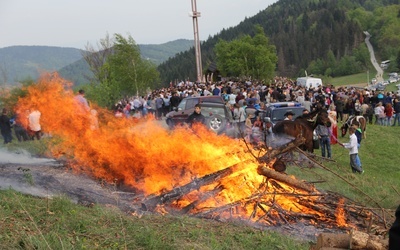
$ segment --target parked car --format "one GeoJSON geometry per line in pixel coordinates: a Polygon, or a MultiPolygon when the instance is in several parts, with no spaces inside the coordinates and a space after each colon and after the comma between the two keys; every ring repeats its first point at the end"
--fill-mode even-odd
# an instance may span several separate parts
{"type": "Polygon", "coordinates": [[[299,116],[303,114],[304,106],[301,105],[301,103],[295,102],[278,102],[276,103],[270,103],[267,107],[265,113],[261,114],[263,119],[265,119],[265,117],[268,117],[273,124],[277,124],[276,123],[285,119],[285,113],[290,111],[294,113],[293,120],[299,116]]]}
{"type": "Polygon", "coordinates": [[[197,103],[201,103],[201,113],[205,116],[206,120],[206,126],[212,131],[218,134],[225,134],[229,136],[234,136],[234,130],[232,113],[225,104],[221,97],[222,103],[216,98],[187,98],[183,99],[179,105],[177,110],[167,113],[166,118],[166,123],[172,130],[175,126],[184,124],[191,113],[192,114],[194,111],[194,107],[197,103]]]}
{"type": "Polygon", "coordinates": [[[371,85],[370,84],[367,88],[366,86],[366,89],[376,91],[383,91],[385,90],[385,86],[382,82],[378,82],[378,83],[371,85]]]}
{"type": "Polygon", "coordinates": [[[175,126],[175,124],[179,124],[180,123],[185,122],[188,116],[187,114],[188,110],[194,110],[194,106],[199,103],[207,102],[216,103],[220,103],[224,104],[224,99],[220,96],[200,96],[198,97],[189,97],[182,99],[177,108],[166,115],[167,119],[167,120],[166,121],[170,128],[171,127],[175,126]],[[172,119],[168,119],[169,118],[174,118],[172,119]]]}

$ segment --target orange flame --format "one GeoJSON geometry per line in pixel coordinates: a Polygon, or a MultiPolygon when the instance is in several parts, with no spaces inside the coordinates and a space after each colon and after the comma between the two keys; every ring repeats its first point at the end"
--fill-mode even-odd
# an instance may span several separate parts
{"type": "Polygon", "coordinates": [[[342,198],[340,198],[336,209],[336,221],[339,226],[347,226],[346,219],[346,214],[344,208],[344,199],[342,198]]]}
{"type": "Polygon", "coordinates": [[[42,131],[60,139],[58,145],[53,145],[52,150],[54,155],[65,155],[76,161],[80,167],[91,172],[95,177],[102,178],[112,182],[116,179],[149,194],[171,189],[176,186],[189,182],[195,177],[199,177],[237,163],[248,157],[244,152],[244,148],[242,144],[227,137],[218,136],[204,128],[198,126],[192,131],[184,128],[168,131],[152,119],[141,121],[130,119],[117,119],[110,111],[97,107],[91,107],[97,110],[99,123],[99,130],[90,129],[91,120],[90,113],[82,113],[74,99],[74,94],[70,88],[71,84],[55,74],[44,76],[35,84],[28,88],[28,96],[21,98],[18,102],[16,110],[22,122],[26,124],[26,109],[38,109],[41,113],[41,119],[42,131]]]}

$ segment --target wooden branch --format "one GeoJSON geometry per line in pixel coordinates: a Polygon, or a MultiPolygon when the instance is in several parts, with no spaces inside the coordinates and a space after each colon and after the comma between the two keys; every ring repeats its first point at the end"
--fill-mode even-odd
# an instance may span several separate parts
{"type": "MultiPolygon", "coordinates": [[[[369,195],[357,187],[353,184],[346,180],[345,178],[338,174],[326,167],[314,160],[308,156],[308,153],[304,152],[304,151],[297,147],[296,150],[309,158],[309,159],[322,168],[333,174],[339,178],[344,181],[351,186],[374,202],[377,206],[383,210],[382,206],[369,195]]],[[[386,224],[385,222],[385,226],[386,228],[386,224]]],[[[384,219],[385,221],[385,216],[384,219]]]]}
{"type": "Polygon", "coordinates": [[[167,203],[171,203],[175,201],[184,195],[189,193],[193,190],[199,189],[201,186],[207,185],[233,173],[234,172],[239,170],[243,167],[247,167],[245,163],[248,161],[244,161],[224,169],[194,180],[186,185],[177,187],[167,192],[160,195],[154,196],[146,200],[142,204],[142,209],[146,211],[147,210],[153,210],[158,205],[167,203]]]}
{"type": "Polygon", "coordinates": [[[214,189],[203,194],[199,197],[199,199],[192,202],[186,206],[181,209],[181,212],[185,214],[187,213],[194,208],[201,202],[208,199],[208,198],[213,197],[224,189],[224,187],[223,186],[219,186],[214,189]]]}
{"type": "Polygon", "coordinates": [[[310,193],[312,193],[315,191],[315,187],[306,183],[292,178],[287,175],[277,172],[264,166],[259,166],[258,169],[258,173],[267,177],[289,185],[295,188],[301,189],[310,193]]]}
{"type": "Polygon", "coordinates": [[[305,142],[305,138],[303,137],[299,137],[297,138],[296,138],[287,144],[281,146],[275,149],[274,149],[267,151],[267,153],[257,159],[262,162],[268,162],[279,155],[293,150],[305,142]]]}

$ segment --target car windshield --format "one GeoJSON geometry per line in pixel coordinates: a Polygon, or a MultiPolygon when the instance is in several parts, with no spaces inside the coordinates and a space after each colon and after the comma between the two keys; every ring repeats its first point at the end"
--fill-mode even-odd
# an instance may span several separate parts
{"type": "Polygon", "coordinates": [[[293,120],[302,114],[304,108],[296,108],[294,109],[277,109],[273,110],[271,120],[274,122],[281,121],[285,119],[285,113],[290,111],[294,113],[293,120]]]}
{"type": "Polygon", "coordinates": [[[201,112],[204,116],[219,115],[223,117],[225,117],[226,116],[225,111],[226,110],[222,107],[214,107],[202,106],[202,108],[201,112]]]}

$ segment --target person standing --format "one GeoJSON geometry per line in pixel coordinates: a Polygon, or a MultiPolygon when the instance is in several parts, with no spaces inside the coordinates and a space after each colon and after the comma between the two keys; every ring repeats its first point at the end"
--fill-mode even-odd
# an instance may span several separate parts
{"type": "Polygon", "coordinates": [[[7,144],[12,142],[12,134],[10,118],[7,115],[8,112],[6,108],[3,108],[2,113],[2,114],[0,117],[0,129],[4,140],[4,144],[7,144]]]}
{"type": "Polygon", "coordinates": [[[30,140],[29,139],[28,133],[26,129],[19,119],[19,115],[15,116],[14,123],[13,128],[14,126],[14,132],[16,137],[19,142],[26,141],[30,140]]]}
{"type": "Polygon", "coordinates": [[[235,103],[234,106],[233,113],[234,123],[236,124],[237,134],[237,138],[241,138],[244,137],[245,133],[245,122],[246,118],[245,111],[243,107],[240,107],[238,103],[235,103]]]}
{"type": "Polygon", "coordinates": [[[156,108],[156,119],[158,120],[162,120],[163,108],[163,99],[159,94],[155,100],[156,108]]]}
{"type": "Polygon", "coordinates": [[[186,122],[188,123],[190,127],[194,124],[201,124],[205,125],[205,118],[201,113],[201,105],[196,103],[194,112],[188,117],[186,122]]]}
{"type": "Polygon", "coordinates": [[[329,127],[330,133],[330,144],[336,144],[337,142],[337,113],[335,110],[335,108],[334,103],[331,103],[330,107],[329,105],[328,117],[331,123],[331,126],[329,127]]]}
{"type": "Polygon", "coordinates": [[[90,108],[88,102],[85,97],[85,91],[82,89],[81,88],[78,92],[78,93],[74,98],[75,100],[79,105],[81,109],[81,113],[89,112],[90,110],[90,108]]]}
{"type": "Polygon", "coordinates": [[[353,173],[358,173],[362,174],[365,172],[364,171],[361,166],[360,167],[357,163],[358,149],[358,145],[357,138],[355,134],[355,129],[354,127],[350,127],[349,130],[349,137],[350,139],[348,143],[344,143],[338,142],[341,146],[348,149],[349,150],[350,160],[350,165],[353,173]]]}
{"type": "Polygon", "coordinates": [[[384,119],[386,116],[384,112],[384,109],[381,102],[380,102],[375,106],[374,110],[375,118],[376,118],[375,123],[377,125],[384,125],[384,119]]]}
{"type": "Polygon", "coordinates": [[[217,85],[212,91],[213,96],[221,96],[221,88],[220,84],[217,84],[217,85]]]}
{"type": "Polygon", "coordinates": [[[391,126],[395,126],[397,121],[399,127],[400,125],[400,101],[397,97],[396,99],[395,97],[393,106],[395,115],[393,125],[391,126]]]}
{"type": "Polygon", "coordinates": [[[260,116],[257,116],[256,119],[253,124],[252,129],[252,142],[257,145],[261,145],[264,144],[264,138],[263,130],[264,126],[263,121],[262,121],[260,116]]]}
{"type": "Polygon", "coordinates": [[[336,107],[337,117],[337,121],[339,121],[339,118],[341,123],[343,120],[343,113],[345,104],[342,97],[340,97],[334,102],[336,103],[334,103],[336,107]]]}
{"type": "Polygon", "coordinates": [[[172,97],[170,99],[170,106],[171,106],[173,110],[177,110],[177,108],[181,100],[180,99],[179,94],[178,92],[174,92],[172,95],[172,97]]]}
{"type": "MultiPolygon", "coordinates": [[[[356,128],[355,129],[355,134],[357,138],[358,148],[359,149],[361,144],[362,136],[362,131],[360,127],[360,123],[357,121],[356,121],[352,124],[352,127],[356,128]]],[[[356,160],[357,164],[361,167],[362,167],[361,161],[360,160],[359,155],[357,155],[356,160]]]]}
{"type": "Polygon", "coordinates": [[[372,124],[373,123],[374,109],[372,105],[373,104],[368,104],[368,107],[366,111],[366,122],[367,120],[369,124],[372,124]]]}
{"type": "Polygon", "coordinates": [[[321,148],[322,157],[326,157],[331,158],[331,151],[330,136],[330,132],[328,127],[324,124],[318,124],[315,130],[316,135],[318,136],[321,148]]]}
{"type": "Polygon", "coordinates": [[[39,141],[41,138],[41,127],[40,122],[41,112],[35,109],[33,111],[29,113],[28,118],[28,125],[29,133],[31,137],[31,138],[33,141],[35,136],[39,141]]]}
{"type": "Polygon", "coordinates": [[[394,110],[391,103],[386,103],[385,105],[384,112],[386,116],[384,121],[384,125],[387,126],[391,126],[391,123],[394,112],[394,110]]]}
{"type": "Polygon", "coordinates": [[[273,130],[273,125],[270,118],[269,117],[265,117],[264,119],[265,125],[265,141],[268,148],[271,149],[277,147],[277,142],[275,139],[275,138],[272,128],[273,130]]]}

